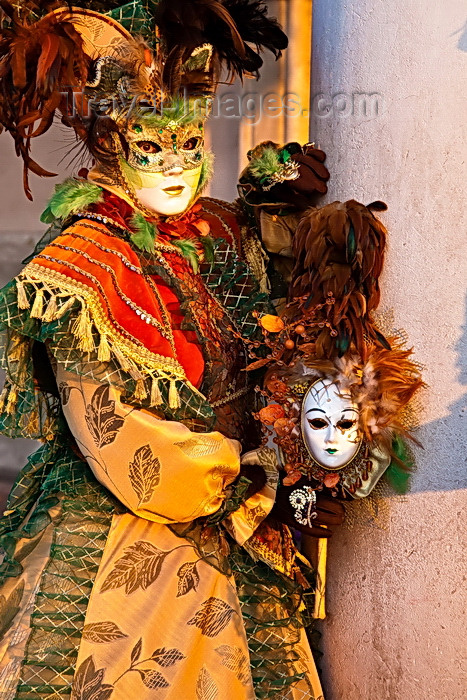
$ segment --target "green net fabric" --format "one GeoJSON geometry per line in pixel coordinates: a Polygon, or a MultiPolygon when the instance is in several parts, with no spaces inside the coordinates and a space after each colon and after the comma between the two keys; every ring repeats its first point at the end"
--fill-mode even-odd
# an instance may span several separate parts
{"type": "Polygon", "coordinates": [[[53,536],[49,559],[42,574],[31,619],[31,631],[28,641],[15,696],[15,700],[33,700],[55,698],[69,698],[88,601],[101,559],[113,515],[122,508],[94,478],[87,464],[80,460],[68,446],[56,444],[45,444],[32,456],[19,476],[8,501],[8,516],[1,521],[0,542],[4,557],[0,572],[0,583],[6,576],[18,576],[23,568],[15,551],[18,540],[22,541],[21,552],[29,545],[30,551],[34,544],[34,538],[52,522],[53,536]],[[49,509],[55,506],[52,517],[49,509]]]}
{"type": "Polygon", "coordinates": [[[133,1],[122,5],[106,13],[111,17],[117,21],[133,35],[140,35],[149,40],[155,40],[155,31],[154,12],[158,4],[158,0],[131,0],[133,1]]]}
{"type": "Polygon", "coordinates": [[[256,319],[251,313],[255,311],[261,314],[270,313],[271,309],[267,294],[260,291],[258,283],[245,263],[239,260],[234,265],[235,252],[231,244],[220,237],[215,243],[214,262],[202,265],[200,271],[206,284],[218,297],[222,302],[223,306],[231,313],[243,337],[252,338],[261,332],[256,319]]]}
{"type": "Polygon", "coordinates": [[[302,590],[295,582],[276,572],[264,563],[259,561],[254,562],[244,549],[235,545],[229,558],[237,587],[249,649],[252,674],[256,699],[284,700],[288,698],[313,700],[313,689],[307,677],[306,652],[300,645],[301,633],[304,626],[310,622],[302,590]]]}

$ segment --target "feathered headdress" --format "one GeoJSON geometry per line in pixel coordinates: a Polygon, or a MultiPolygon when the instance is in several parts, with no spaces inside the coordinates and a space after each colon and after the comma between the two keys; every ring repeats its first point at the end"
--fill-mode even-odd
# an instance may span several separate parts
{"type": "Polygon", "coordinates": [[[207,97],[213,95],[224,67],[232,76],[257,73],[263,62],[259,54],[262,49],[271,50],[277,58],[288,43],[276,20],[267,17],[265,4],[259,0],[139,0],[127,5],[111,2],[74,3],[27,0],[19,4],[0,0],[0,126],[13,135],[17,154],[24,160],[24,188],[29,199],[28,170],[42,176],[54,175],[39,166],[30,156],[31,139],[43,134],[51,126],[56,110],[61,112],[64,123],[74,128],[96,158],[103,157],[105,141],[112,132],[118,130],[114,115],[123,120],[137,104],[159,107],[162,101],[182,97],[207,97]]]}

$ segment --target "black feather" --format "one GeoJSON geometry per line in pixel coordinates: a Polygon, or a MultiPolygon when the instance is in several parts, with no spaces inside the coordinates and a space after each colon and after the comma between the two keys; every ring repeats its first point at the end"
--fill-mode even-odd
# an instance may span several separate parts
{"type": "Polygon", "coordinates": [[[387,204],[379,200],[377,200],[367,205],[367,208],[373,211],[385,211],[388,209],[387,204]]]}
{"type": "Polygon", "coordinates": [[[176,73],[181,61],[187,60],[193,50],[204,43],[210,43],[214,48],[214,60],[212,69],[214,82],[221,67],[225,67],[232,76],[237,74],[240,78],[246,73],[258,75],[263,62],[259,54],[264,49],[270,50],[277,58],[287,45],[287,37],[281,29],[276,19],[267,17],[267,8],[262,0],[202,0],[189,2],[185,0],[161,0],[155,12],[155,17],[160,37],[163,41],[168,58],[165,69],[165,75],[169,81],[176,73]]]}
{"type": "Polygon", "coordinates": [[[381,345],[387,350],[391,350],[391,346],[387,340],[382,333],[375,329],[374,333],[376,338],[381,345]]]}
{"type": "Polygon", "coordinates": [[[288,41],[287,37],[281,28],[276,18],[271,18],[267,16],[267,8],[265,4],[262,0],[225,0],[225,5],[232,17],[244,41],[255,45],[258,52],[264,49],[271,51],[278,59],[282,51],[288,47],[288,41]]]}

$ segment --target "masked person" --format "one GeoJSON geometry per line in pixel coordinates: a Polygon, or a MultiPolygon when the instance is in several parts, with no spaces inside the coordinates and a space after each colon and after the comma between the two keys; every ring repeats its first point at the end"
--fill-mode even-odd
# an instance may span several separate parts
{"type": "MultiPolygon", "coordinates": [[[[211,173],[211,159],[204,142],[204,121],[223,65],[233,74],[256,73],[262,62],[257,52],[263,46],[278,56],[288,43],[277,22],[268,18],[261,1],[173,2],[100,3],[58,7],[56,3],[2,3],[0,52],[2,57],[0,122],[12,136],[24,164],[26,194],[30,197],[27,174],[49,175],[30,156],[31,139],[46,131],[58,109],[94,158],[92,168],[58,186],[41,220],[51,225],[21,273],[2,292],[0,314],[5,381],[0,426],[4,434],[43,440],[13,487],[1,525],[0,671],[2,699],[71,698],[75,700],[139,698],[231,699],[270,698],[318,699],[322,694],[304,628],[303,580],[289,529],[267,517],[273,506],[278,479],[275,451],[261,447],[250,418],[254,405],[245,341],[253,341],[258,329],[254,314],[271,313],[255,219],[248,207],[200,197],[211,173]],[[247,452],[242,470],[239,454],[247,452]]],[[[310,147],[265,145],[252,164],[268,165],[245,173],[243,186],[286,201],[289,211],[302,208],[310,194],[326,191],[324,155],[310,147]]]]}

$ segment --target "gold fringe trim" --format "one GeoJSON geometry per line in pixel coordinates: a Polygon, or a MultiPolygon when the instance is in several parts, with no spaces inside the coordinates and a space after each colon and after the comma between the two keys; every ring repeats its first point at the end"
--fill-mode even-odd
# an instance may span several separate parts
{"type": "Polygon", "coordinates": [[[55,294],[52,294],[46,309],[41,319],[45,322],[50,322],[55,320],[57,311],[57,299],[55,294]]]}
{"type": "Polygon", "coordinates": [[[29,300],[28,300],[22,280],[18,279],[16,281],[17,292],[18,304],[19,309],[26,309],[30,308],[29,300]]]}
{"type": "Polygon", "coordinates": [[[16,388],[12,388],[9,392],[8,397],[6,404],[5,410],[7,414],[13,414],[16,409],[18,397],[18,393],[16,388]]]}
{"type": "Polygon", "coordinates": [[[28,416],[24,416],[27,418],[27,422],[26,429],[30,435],[39,435],[39,416],[37,410],[32,411],[28,416]]]}
{"type": "Polygon", "coordinates": [[[95,348],[92,332],[92,325],[90,315],[87,306],[82,302],[82,307],[79,315],[72,328],[72,332],[79,341],[78,348],[86,352],[92,352],[95,348]]]}
{"type": "Polygon", "coordinates": [[[62,304],[56,313],[55,317],[56,318],[52,320],[57,320],[64,316],[67,311],[70,310],[75,303],[77,299],[75,296],[70,296],[72,297],[68,298],[66,302],[62,304]]]}
{"type": "Polygon", "coordinates": [[[107,362],[110,360],[111,356],[110,348],[107,335],[103,332],[100,337],[100,341],[98,349],[98,360],[102,362],[107,362]]]}
{"type": "Polygon", "coordinates": [[[136,382],[136,386],[135,390],[134,397],[139,400],[143,400],[147,398],[147,390],[146,390],[144,381],[142,379],[138,379],[136,382]]]}
{"type": "Polygon", "coordinates": [[[250,556],[256,561],[260,560],[276,570],[291,578],[293,577],[293,561],[287,561],[284,557],[273,551],[253,534],[253,535],[243,546],[250,556]]]}
{"type": "Polygon", "coordinates": [[[32,319],[33,318],[41,319],[43,313],[44,293],[43,289],[39,288],[36,292],[35,298],[33,304],[30,315],[32,319]]]}
{"type": "Polygon", "coordinates": [[[9,361],[13,361],[21,363],[25,359],[30,347],[30,343],[28,339],[21,335],[16,332],[11,338],[11,344],[8,350],[8,357],[9,361]]]}
{"type": "Polygon", "coordinates": [[[130,368],[130,362],[128,358],[126,356],[118,347],[114,346],[113,346],[112,350],[114,355],[118,361],[120,365],[123,370],[129,372],[130,368]]]}
{"type": "Polygon", "coordinates": [[[152,380],[151,385],[150,402],[150,406],[158,406],[162,404],[163,400],[159,385],[159,377],[153,377],[152,380]]]}
{"type": "MultiPolygon", "coordinates": [[[[97,360],[103,362],[116,361],[122,370],[130,375],[135,381],[135,398],[139,400],[149,399],[151,406],[161,406],[163,402],[160,381],[168,382],[168,404],[171,409],[178,409],[182,405],[176,382],[183,382],[195,393],[205,398],[188,380],[182,367],[177,360],[153,353],[138,343],[120,335],[110,322],[96,293],[84,284],[72,280],[67,276],[34,263],[29,263],[16,280],[18,301],[19,308],[30,308],[25,286],[30,283],[36,292],[30,315],[47,323],[62,318],[78,301],[82,307],[70,330],[78,341],[77,347],[86,352],[93,352],[97,350],[97,360]],[[51,296],[44,311],[44,292],[51,296]],[[99,343],[95,340],[97,334],[99,343]]],[[[8,403],[11,407],[16,399],[8,397],[8,403]]]]}
{"type": "Polygon", "coordinates": [[[168,401],[170,409],[176,409],[180,408],[181,403],[180,402],[180,397],[178,392],[176,386],[175,380],[171,379],[169,386],[168,401]]]}

